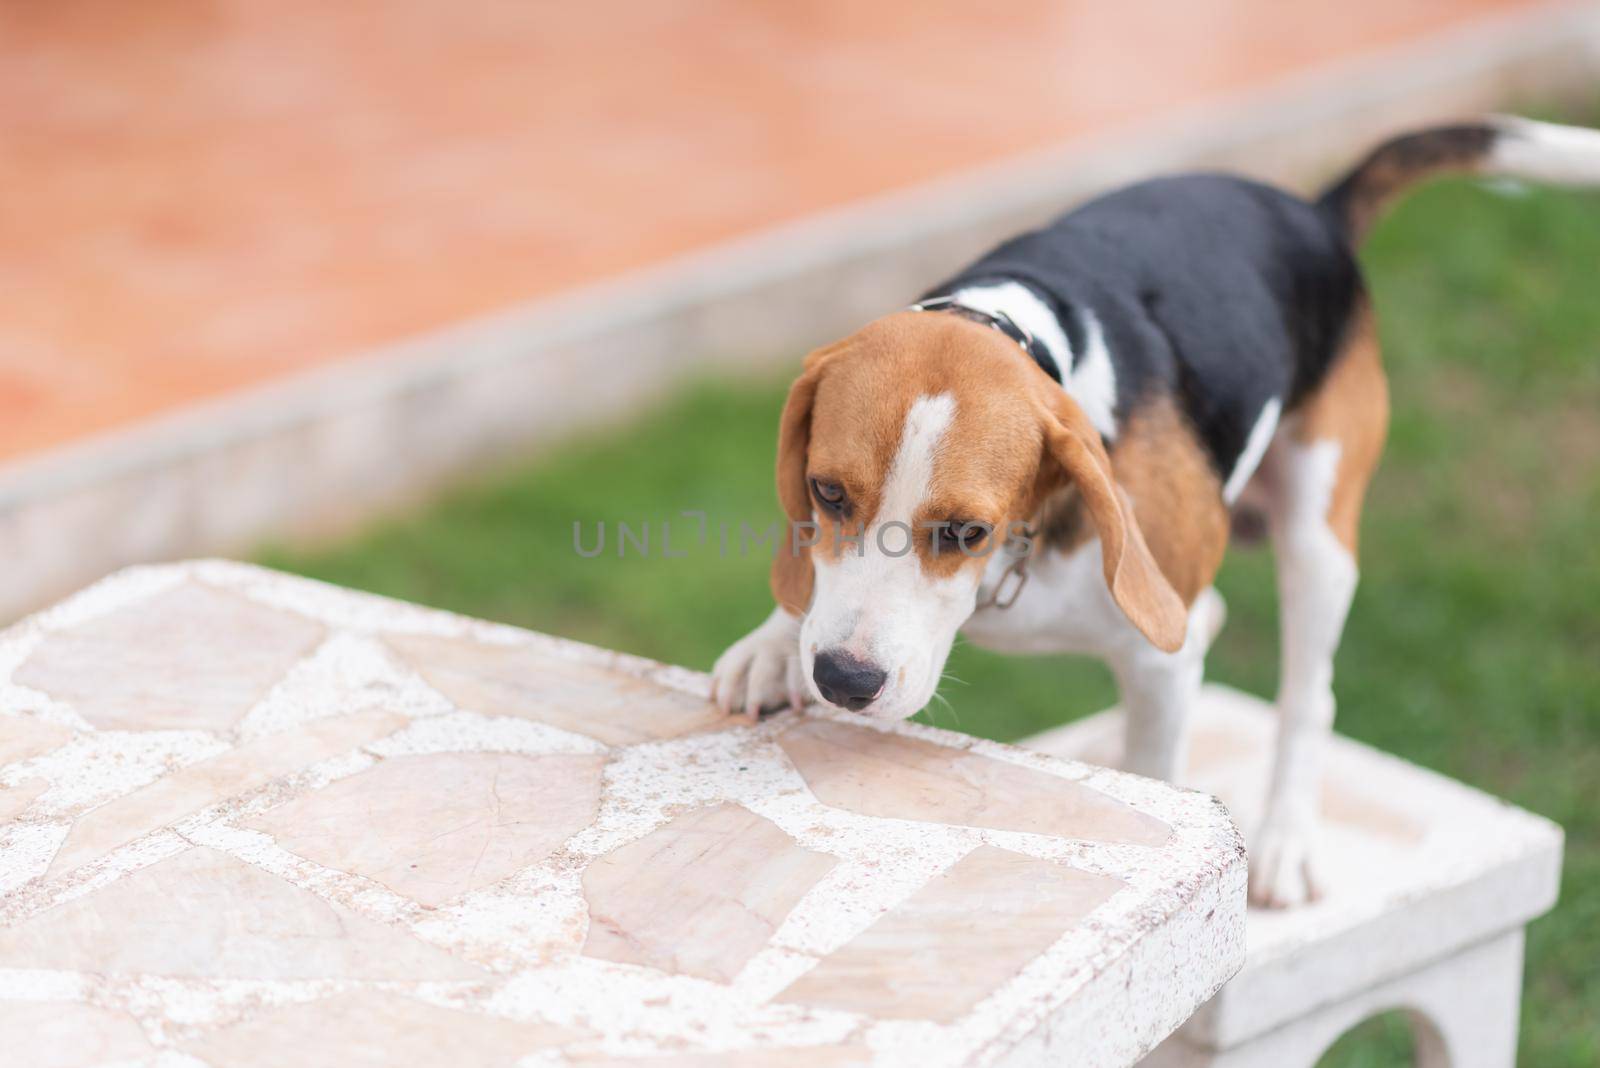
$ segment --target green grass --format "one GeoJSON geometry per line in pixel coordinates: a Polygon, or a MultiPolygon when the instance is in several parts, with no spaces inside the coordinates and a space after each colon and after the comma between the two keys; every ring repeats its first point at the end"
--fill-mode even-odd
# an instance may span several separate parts
{"type": "MultiPolygon", "coordinates": [[[[1364,256],[1379,308],[1396,409],[1390,447],[1372,493],[1363,532],[1363,578],[1337,664],[1340,730],[1510,799],[1563,823],[1569,839],[1561,904],[1531,929],[1521,1062],[1541,1068],[1588,1068],[1600,1062],[1600,598],[1600,300],[1600,199],[1550,191],[1512,198],[1455,182],[1420,192],[1376,233],[1364,256]]],[[[715,535],[680,559],[578,557],[571,524],[636,524],[671,519],[674,546],[689,547],[695,524],[678,511],[701,508],[715,520],[763,526],[777,516],[769,472],[783,382],[702,382],[629,427],[596,434],[456,489],[422,511],[386,522],[339,546],[264,552],[264,563],[339,583],[574,637],[701,668],[770,610],[763,557],[718,557],[715,535]]],[[[1011,740],[1103,707],[1115,698],[1107,673],[1098,665],[1058,658],[1001,658],[966,647],[956,650],[949,670],[968,684],[952,688],[938,722],[985,736],[1011,740]]],[[[1274,686],[1276,645],[1270,556],[1236,551],[1219,579],[1232,615],[1209,665],[1210,676],[1264,694],[1274,686]]],[[[1407,1063],[1405,1030],[1389,1018],[1345,1038],[1327,1061],[1346,1068],[1407,1063]]]]}

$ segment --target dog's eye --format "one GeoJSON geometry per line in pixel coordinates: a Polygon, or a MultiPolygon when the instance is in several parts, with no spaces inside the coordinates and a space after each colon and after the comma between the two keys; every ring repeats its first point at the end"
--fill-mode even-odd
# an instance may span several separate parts
{"type": "Polygon", "coordinates": [[[980,522],[952,520],[938,528],[939,551],[958,551],[970,554],[981,548],[991,532],[989,525],[980,522]]]}
{"type": "Polygon", "coordinates": [[[846,495],[844,489],[839,484],[818,479],[812,477],[810,484],[812,492],[818,502],[830,512],[839,513],[845,505],[846,495]]]}

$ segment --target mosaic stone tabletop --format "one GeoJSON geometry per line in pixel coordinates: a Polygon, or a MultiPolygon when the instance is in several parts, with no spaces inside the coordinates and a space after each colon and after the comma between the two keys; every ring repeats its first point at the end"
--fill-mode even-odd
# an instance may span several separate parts
{"type": "Polygon", "coordinates": [[[708,702],[705,675],[237,564],[207,561],[127,570],[0,634],[0,1064],[25,1068],[137,1065],[158,1068],[533,1066],[1127,1065],[1181,1023],[1242,964],[1246,862],[1238,833],[1216,800],[1136,777],[926,727],[822,712],[780,713],[755,726],[722,717],[708,702]]]}

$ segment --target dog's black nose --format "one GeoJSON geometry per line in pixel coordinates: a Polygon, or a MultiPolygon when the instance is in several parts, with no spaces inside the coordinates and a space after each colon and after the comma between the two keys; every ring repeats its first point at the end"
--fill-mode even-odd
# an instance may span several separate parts
{"type": "Polygon", "coordinates": [[[886,672],[869,663],[842,652],[827,651],[818,654],[815,659],[813,676],[821,696],[830,703],[854,711],[862,710],[881,694],[887,677],[886,672]]]}

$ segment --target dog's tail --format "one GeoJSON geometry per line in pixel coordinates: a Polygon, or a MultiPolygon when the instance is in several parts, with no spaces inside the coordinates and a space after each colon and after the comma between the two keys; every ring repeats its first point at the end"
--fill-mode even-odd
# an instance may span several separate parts
{"type": "Polygon", "coordinates": [[[1376,148],[1362,162],[1322,194],[1319,203],[1339,220],[1351,243],[1357,246],[1385,209],[1412,186],[1434,177],[1458,173],[1511,178],[1565,186],[1600,187],[1600,130],[1538,122],[1511,116],[1495,116],[1478,121],[1434,127],[1395,137],[1376,148]]]}

